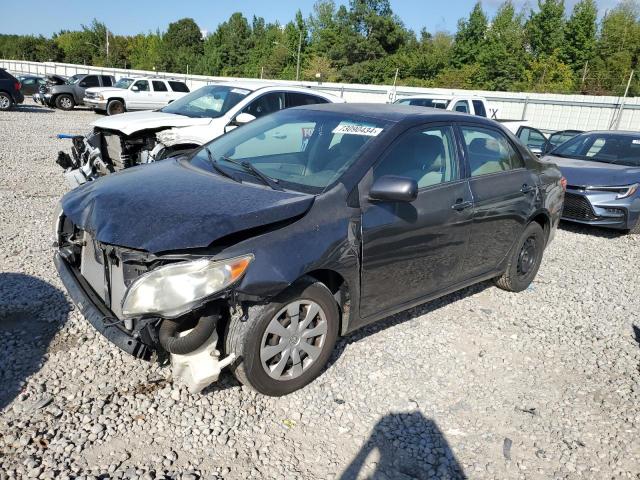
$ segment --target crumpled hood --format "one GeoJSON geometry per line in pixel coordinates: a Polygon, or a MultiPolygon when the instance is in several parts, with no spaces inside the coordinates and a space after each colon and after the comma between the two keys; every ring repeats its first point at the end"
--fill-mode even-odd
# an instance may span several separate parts
{"type": "Polygon", "coordinates": [[[85,184],[66,194],[61,201],[64,214],[76,225],[104,243],[156,253],[166,251],[206,247],[216,240],[233,233],[282,221],[304,214],[315,200],[312,195],[272,190],[258,185],[242,184],[195,167],[185,161],[172,159],[128,169],[85,184]]]}
{"type": "Polygon", "coordinates": [[[95,127],[123,132],[126,136],[138,131],[166,127],[184,127],[191,126],[206,125],[211,122],[211,118],[195,118],[157,111],[140,111],[105,117],[98,120],[92,124],[95,127]]]}
{"type": "Polygon", "coordinates": [[[567,180],[568,185],[577,186],[622,186],[632,184],[640,181],[640,168],[614,164],[559,157],[551,155],[548,155],[542,160],[554,163],[559,167],[563,175],[567,180]]]}
{"type": "Polygon", "coordinates": [[[56,85],[61,85],[66,83],[67,79],[66,77],[54,74],[51,74],[46,76],[46,80],[50,83],[56,85]]]}

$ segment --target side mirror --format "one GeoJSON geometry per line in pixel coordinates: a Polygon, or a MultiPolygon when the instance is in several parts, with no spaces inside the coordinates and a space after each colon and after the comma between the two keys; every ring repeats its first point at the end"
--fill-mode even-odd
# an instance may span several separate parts
{"type": "Polygon", "coordinates": [[[543,152],[543,148],[539,147],[530,147],[530,151],[536,156],[538,157],[542,156],[543,152]]]}
{"type": "Polygon", "coordinates": [[[135,86],[132,86],[131,89],[132,91],[137,92],[139,91],[139,87],[135,86]]]}
{"type": "Polygon", "coordinates": [[[242,112],[235,117],[234,122],[235,124],[239,126],[250,122],[256,119],[256,117],[248,113],[242,112]]]}
{"type": "Polygon", "coordinates": [[[369,193],[369,198],[376,201],[399,202],[412,202],[417,198],[418,188],[417,182],[413,179],[407,177],[395,176],[384,176],[376,180],[372,186],[369,193]]]}

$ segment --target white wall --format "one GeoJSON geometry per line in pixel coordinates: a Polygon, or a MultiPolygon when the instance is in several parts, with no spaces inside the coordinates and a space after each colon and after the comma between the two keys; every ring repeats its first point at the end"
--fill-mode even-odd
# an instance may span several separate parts
{"type": "MultiPolygon", "coordinates": [[[[532,126],[545,130],[557,130],[566,129],[589,130],[614,128],[616,116],[620,113],[622,97],[503,92],[397,87],[395,93],[396,97],[419,94],[474,94],[486,97],[493,107],[499,108],[499,117],[507,119],[527,119],[532,126]]],[[[288,84],[303,85],[328,92],[344,98],[349,102],[363,102],[384,103],[393,98],[394,90],[392,86],[328,83],[264,80],[175,74],[169,73],[107,68],[49,62],[43,63],[0,59],[0,67],[16,73],[31,73],[40,75],[55,74],[69,76],[79,73],[113,74],[118,78],[122,76],[141,75],[156,75],[184,79],[192,90],[210,83],[226,81],[244,81],[248,80],[270,84],[288,84]]],[[[619,123],[619,129],[640,131],[640,97],[626,99],[619,123]]]]}

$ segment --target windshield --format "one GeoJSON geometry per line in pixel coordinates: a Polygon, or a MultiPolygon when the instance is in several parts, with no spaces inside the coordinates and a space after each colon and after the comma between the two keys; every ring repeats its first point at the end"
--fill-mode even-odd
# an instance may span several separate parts
{"type": "Polygon", "coordinates": [[[124,89],[128,89],[131,84],[133,83],[134,79],[128,78],[121,78],[115,83],[114,87],[117,88],[124,89]]]}
{"type": "Polygon", "coordinates": [[[636,135],[609,133],[592,133],[579,135],[561,145],[550,153],[560,157],[573,158],[598,162],[624,165],[629,166],[640,166],[640,134],[636,135]]]}
{"type": "Polygon", "coordinates": [[[388,124],[378,120],[337,113],[303,109],[293,109],[278,112],[261,118],[232,131],[208,144],[212,160],[217,163],[212,166],[205,148],[199,151],[191,160],[197,166],[208,170],[222,168],[238,177],[257,183],[263,183],[242,166],[242,162],[248,162],[256,169],[276,182],[281,187],[309,193],[320,193],[335,182],[353,163],[364,146],[381,134],[388,124]]]}
{"type": "Polygon", "coordinates": [[[228,86],[216,85],[209,85],[201,88],[173,102],[161,109],[162,112],[176,114],[194,118],[217,118],[222,116],[251,92],[250,90],[228,86]]]}
{"type": "Polygon", "coordinates": [[[83,74],[78,74],[71,77],[67,80],[67,84],[72,85],[76,83],[82,78],[86,75],[83,74]]]}
{"type": "Polygon", "coordinates": [[[412,99],[402,99],[395,101],[396,104],[417,106],[444,109],[446,109],[450,102],[451,101],[446,99],[432,98],[414,98],[412,99]]]}

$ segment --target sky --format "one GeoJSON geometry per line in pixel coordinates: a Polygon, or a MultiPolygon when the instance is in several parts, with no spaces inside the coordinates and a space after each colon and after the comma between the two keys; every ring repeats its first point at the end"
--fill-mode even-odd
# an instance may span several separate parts
{"type": "MultiPolygon", "coordinates": [[[[40,34],[48,36],[63,29],[71,30],[78,29],[81,24],[88,25],[94,17],[106,24],[113,33],[128,35],[160,29],[165,30],[170,22],[186,17],[192,17],[202,30],[211,32],[234,12],[240,11],[250,19],[254,15],[263,17],[269,22],[278,21],[284,24],[293,18],[298,7],[306,18],[311,11],[315,0],[244,0],[240,1],[198,0],[169,1],[165,0],[139,0],[135,1],[115,0],[100,3],[83,0],[67,0],[59,2],[48,0],[29,0],[29,14],[22,8],[3,9],[0,18],[0,33],[11,34],[40,34]]],[[[425,26],[430,32],[441,31],[455,32],[458,19],[468,16],[476,0],[391,0],[392,8],[408,27],[418,32],[425,26]]],[[[483,0],[483,7],[489,15],[493,14],[503,0],[483,0]]],[[[532,5],[537,4],[536,0],[514,0],[519,9],[528,13],[532,5]]],[[[601,13],[617,4],[618,0],[597,0],[601,13]]],[[[569,11],[577,0],[564,0],[569,11]]],[[[347,4],[348,0],[336,0],[336,4],[347,4]]]]}

